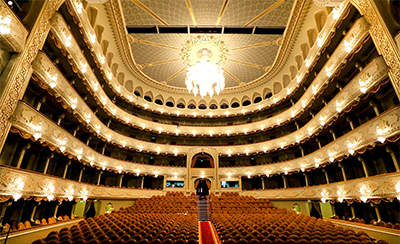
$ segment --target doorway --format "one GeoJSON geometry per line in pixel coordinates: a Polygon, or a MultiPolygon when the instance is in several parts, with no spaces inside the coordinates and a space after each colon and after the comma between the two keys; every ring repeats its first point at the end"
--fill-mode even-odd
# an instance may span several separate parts
{"type": "Polygon", "coordinates": [[[199,196],[208,196],[209,194],[209,190],[211,187],[211,181],[209,179],[205,178],[196,179],[196,180],[194,184],[196,191],[196,195],[199,196]]]}

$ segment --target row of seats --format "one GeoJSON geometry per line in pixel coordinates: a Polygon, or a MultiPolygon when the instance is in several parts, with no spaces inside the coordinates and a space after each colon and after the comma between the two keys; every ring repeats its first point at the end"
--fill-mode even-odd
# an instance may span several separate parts
{"type": "Polygon", "coordinates": [[[193,213],[182,207],[187,205],[192,202],[192,198],[183,196],[183,194],[169,194],[166,196],[157,196],[147,199],[138,199],[133,206],[126,208],[122,208],[109,214],[105,214],[84,220],[75,225],[70,228],[63,228],[59,232],[53,231],[46,238],[37,240],[32,244],[53,244],[57,243],[64,244],[110,244],[110,243],[123,244],[197,244],[199,239],[198,234],[198,216],[195,211],[193,213]],[[180,207],[176,207],[176,210],[165,204],[173,202],[179,203],[180,207]],[[157,209],[157,213],[152,212],[157,209]]]}
{"type": "Polygon", "coordinates": [[[3,227],[2,235],[3,234],[7,234],[5,233],[12,232],[19,231],[32,228],[34,227],[38,227],[50,224],[53,224],[61,221],[65,221],[76,218],[72,215],[71,214],[71,218],[67,215],[64,216],[60,216],[56,218],[55,217],[51,217],[46,220],[44,217],[42,220],[37,219],[32,223],[29,221],[21,222],[13,221],[10,226],[10,224],[6,223],[3,227]]]}
{"type": "MultiPolygon", "coordinates": [[[[251,197],[242,197],[237,194],[230,194],[226,196],[217,197],[213,196],[214,200],[211,201],[212,219],[221,242],[225,244],[240,244],[277,243],[320,244],[324,243],[329,244],[372,244],[377,242],[371,238],[364,232],[357,233],[350,229],[337,226],[330,222],[289,211],[273,207],[269,201],[260,199],[256,200],[251,197]],[[232,206],[232,200],[239,202],[247,201],[250,202],[238,211],[222,212],[218,210],[223,207],[232,206]],[[262,202],[271,207],[265,208],[258,208],[256,213],[249,207],[251,202],[262,202]],[[214,202],[218,202],[218,207],[214,206],[214,202]]],[[[385,243],[387,242],[381,241],[377,243],[385,243]]]]}

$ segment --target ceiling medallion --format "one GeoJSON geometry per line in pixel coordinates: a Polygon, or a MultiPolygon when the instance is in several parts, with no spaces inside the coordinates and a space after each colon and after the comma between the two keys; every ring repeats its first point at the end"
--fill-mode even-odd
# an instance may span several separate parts
{"type": "Polygon", "coordinates": [[[187,70],[187,77],[185,83],[189,93],[193,93],[195,96],[199,93],[202,98],[208,94],[211,98],[215,92],[218,96],[225,86],[225,80],[223,74],[222,64],[226,59],[228,50],[227,49],[224,42],[212,36],[197,36],[197,37],[189,39],[181,50],[182,59],[187,63],[189,67],[187,70]]]}

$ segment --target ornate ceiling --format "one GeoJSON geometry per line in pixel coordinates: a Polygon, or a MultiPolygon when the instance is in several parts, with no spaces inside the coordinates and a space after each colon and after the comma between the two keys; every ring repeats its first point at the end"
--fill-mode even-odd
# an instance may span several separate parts
{"type": "MultiPolygon", "coordinates": [[[[161,0],[121,0],[126,26],[147,26],[151,25],[162,26],[235,26],[239,27],[270,26],[286,26],[295,0],[161,0]]],[[[161,83],[177,87],[185,87],[186,70],[187,64],[182,60],[181,51],[182,47],[190,38],[190,34],[130,34],[135,39],[131,46],[132,54],[137,66],[147,76],[161,83]]],[[[228,49],[228,58],[223,64],[226,87],[233,87],[253,81],[263,75],[273,63],[279,48],[279,41],[283,35],[220,34],[214,35],[214,37],[224,41],[228,49]]],[[[200,34],[193,34],[192,37],[196,37],[200,34]]]]}

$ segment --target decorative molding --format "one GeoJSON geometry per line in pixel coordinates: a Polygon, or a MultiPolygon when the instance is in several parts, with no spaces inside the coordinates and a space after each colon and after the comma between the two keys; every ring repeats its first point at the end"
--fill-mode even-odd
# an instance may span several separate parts
{"type": "Polygon", "coordinates": [[[267,198],[272,200],[285,199],[302,199],[319,200],[322,196],[328,200],[336,199],[340,197],[343,199],[360,199],[361,197],[374,198],[396,198],[398,194],[395,189],[389,188],[385,188],[386,184],[384,183],[391,181],[391,184],[396,184],[400,185],[400,172],[374,176],[366,178],[362,178],[323,185],[305,187],[281,189],[257,190],[247,191],[243,191],[241,195],[248,196],[252,196],[256,198],[267,198]],[[345,189],[344,191],[340,191],[337,189],[345,189]]]}
{"type": "Polygon", "coordinates": [[[38,173],[17,169],[10,167],[0,166],[0,193],[3,195],[11,195],[17,192],[22,193],[24,197],[28,196],[47,197],[48,195],[52,195],[57,198],[67,198],[70,194],[75,198],[81,199],[85,196],[88,198],[107,198],[122,199],[143,198],[147,198],[158,195],[163,195],[163,190],[148,190],[140,189],[120,188],[100,186],[88,184],[53,176],[50,176],[38,173]],[[13,186],[17,184],[22,185],[18,190],[14,189],[13,186]],[[47,190],[51,188],[51,191],[47,190]]]}
{"type": "Polygon", "coordinates": [[[63,0],[51,0],[45,2],[37,19],[37,20],[32,29],[25,44],[24,49],[12,67],[7,77],[4,82],[4,91],[1,95],[0,100],[0,146],[7,136],[8,120],[13,113],[17,105],[18,101],[24,93],[31,74],[31,64],[32,62],[43,45],[49,32],[50,26],[49,20],[53,16],[55,12],[63,2],[63,0]]]}
{"type": "Polygon", "coordinates": [[[384,58],[387,64],[390,68],[389,75],[397,95],[400,99],[400,52],[396,45],[394,39],[388,29],[378,9],[374,0],[349,0],[358,10],[365,18],[371,26],[369,31],[372,38],[378,51],[384,58]]]}
{"type": "Polygon", "coordinates": [[[22,52],[25,46],[25,42],[28,35],[28,31],[23,24],[10,8],[7,5],[5,1],[0,1],[0,18],[9,17],[11,22],[8,25],[10,32],[6,34],[0,34],[0,42],[3,49],[9,52],[18,52],[16,53],[22,52]]]}

